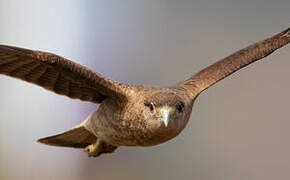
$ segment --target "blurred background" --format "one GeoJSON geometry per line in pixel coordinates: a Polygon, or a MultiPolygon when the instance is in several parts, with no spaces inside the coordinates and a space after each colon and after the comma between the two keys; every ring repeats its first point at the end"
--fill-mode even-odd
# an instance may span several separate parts
{"type": "MultiPolygon", "coordinates": [[[[215,85],[200,95],[195,104],[190,121],[185,130],[176,138],[166,143],[153,147],[144,148],[134,147],[120,147],[115,153],[95,158],[89,158],[81,150],[46,146],[36,143],[36,139],[65,131],[84,120],[90,113],[97,109],[97,105],[83,102],[54,94],[36,86],[4,76],[0,76],[0,179],[7,180],[21,179],[26,180],[40,179],[44,180],[115,179],[125,180],[166,179],[228,180],[257,179],[289,179],[290,175],[290,121],[289,117],[290,87],[290,45],[263,60],[255,63],[215,85]]],[[[170,85],[189,77],[203,68],[232,53],[250,44],[268,37],[290,27],[290,0],[247,0],[243,1],[217,0],[176,1],[150,0],[136,1],[130,0],[116,1],[112,0],[94,1],[64,0],[60,1],[54,0],[0,0],[0,43],[56,53],[88,67],[114,80],[132,84],[159,85],[170,85]]]]}

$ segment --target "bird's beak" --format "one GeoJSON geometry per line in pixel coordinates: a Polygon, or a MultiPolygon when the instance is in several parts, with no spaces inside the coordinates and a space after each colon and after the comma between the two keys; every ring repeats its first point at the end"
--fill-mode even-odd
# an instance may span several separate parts
{"type": "Polygon", "coordinates": [[[163,121],[165,126],[167,127],[168,124],[170,120],[170,116],[172,109],[169,107],[164,107],[161,111],[161,115],[162,121],[163,121]]]}

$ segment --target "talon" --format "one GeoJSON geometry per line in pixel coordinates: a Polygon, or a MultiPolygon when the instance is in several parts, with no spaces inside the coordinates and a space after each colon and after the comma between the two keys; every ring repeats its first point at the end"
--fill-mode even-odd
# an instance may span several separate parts
{"type": "Polygon", "coordinates": [[[86,152],[87,152],[89,157],[91,157],[93,155],[94,149],[94,144],[90,144],[92,145],[88,145],[84,150],[86,152]]]}
{"type": "Polygon", "coordinates": [[[84,148],[84,151],[87,152],[89,158],[90,157],[97,157],[99,156],[103,153],[111,153],[115,151],[117,147],[118,146],[114,146],[103,141],[98,139],[95,143],[89,145],[84,148]]]}
{"type": "Polygon", "coordinates": [[[91,144],[87,146],[84,150],[86,152],[87,152],[89,157],[98,157],[96,156],[100,155],[101,149],[102,151],[102,147],[101,145],[102,141],[98,139],[94,144],[91,144]]]}

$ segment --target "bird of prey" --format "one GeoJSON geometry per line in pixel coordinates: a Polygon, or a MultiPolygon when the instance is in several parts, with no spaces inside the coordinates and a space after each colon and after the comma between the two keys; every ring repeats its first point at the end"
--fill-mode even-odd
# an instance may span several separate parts
{"type": "Polygon", "coordinates": [[[86,68],[71,61],[54,54],[4,45],[0,45],[0,74],[3,74],[30,82],[61,95],[67,96],[72,98],[99,104],[99,108],[94,112],[84,121],[79,125],[63,133],[45,138],[39,139],[38,142],[49,145],[84,149],[90,156],[96,157],[103,153],[110,153],[120,146],[153,146],[167,141],[177,136],[185,127],[189,119],[193,106],[195,100],[200,93],[214,84],[238,70],[252,63],[269,55],[276,50],[284,46],[290,42],[290,28],[282,32],[262,41],[247,47],[211,65],[184,81],[180,82],[175,85],[166,87],[146,86],[129,85],[108,79],[86,68]]]}

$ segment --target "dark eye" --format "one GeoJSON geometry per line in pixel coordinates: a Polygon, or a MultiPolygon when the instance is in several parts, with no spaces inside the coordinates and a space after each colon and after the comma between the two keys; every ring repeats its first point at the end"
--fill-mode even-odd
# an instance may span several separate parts
{"type": "Polygon", "coordinates": [[[150,111],[154,111],[155,107],[154,103],[150,102],[151,103],[145,103],[145,106],[149,107],[150,111]]]}
{"type": "Polygon", "coordinates": [[[177,109],[180,114],[183,110],[184,108],[184,106],[185,106],[183,102],[179,102],[177,105],[177,109]]]}

